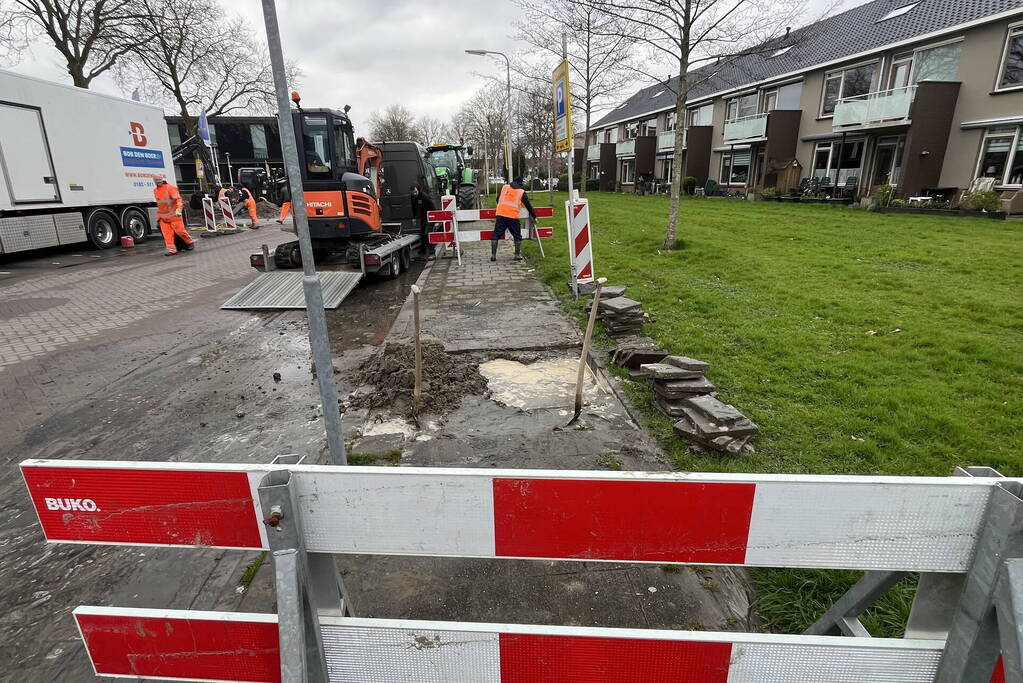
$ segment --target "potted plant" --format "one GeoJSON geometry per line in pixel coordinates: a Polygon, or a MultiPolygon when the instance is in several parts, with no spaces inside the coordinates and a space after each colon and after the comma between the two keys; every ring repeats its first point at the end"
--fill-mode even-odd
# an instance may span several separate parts
{"type": "Polygon", "coordinates": [[[765,201],[777,201],[779,197],[777,189],[773,187],[766,187],[760,190],[759,196],[760,200],[765,201]]]}
{"type": "Polygon", "coordinates": [[[984,216],[996,219],[1004,219],[1006,215],[1002,208],[1002,201],[999,193],[993,190],[979,190],[965,194],[960,201],[960,215],[984,216]]]}

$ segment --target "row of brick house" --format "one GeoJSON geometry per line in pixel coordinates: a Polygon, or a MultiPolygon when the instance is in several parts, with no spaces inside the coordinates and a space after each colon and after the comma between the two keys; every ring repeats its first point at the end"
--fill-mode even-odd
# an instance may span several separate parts
{"type": "Polygon", "coordinates": [[[700,186],[713,179],[725,193],[753,193],[770,186],[786,193],[810,182],[820,191],[865,196],[881,185],[895,184],[898,196],[952,195],[980,177],[993,178],[996,189],[1009,191],[1023,189],[1023,0],[876,0],[793,32],[762,50],[737,60],[707,65],[692,72],[685,124],[686,145],[682,160],[674,159],[675,82],[643,88],[594,124],[584,153],[586,178],[598,181],[601,191],[632,190],[638,179],[665,184],[676,171],[695,178],[700,186]]]}

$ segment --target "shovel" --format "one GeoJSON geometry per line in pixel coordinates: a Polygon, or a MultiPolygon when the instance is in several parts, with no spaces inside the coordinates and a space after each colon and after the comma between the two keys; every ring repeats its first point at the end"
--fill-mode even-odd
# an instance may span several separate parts
{"type": "Polygon", "coordinates": [[[583,394],[585,373],[590,345],[600,300],[602,286],[608,278],[597,278],[595,289],[593,294],[592,305],[584,337],[581,355],[578,369],[575,394],[574,416],[565,427],[570,426],[576,422],[580,416],[583,403],[583,394]]]}

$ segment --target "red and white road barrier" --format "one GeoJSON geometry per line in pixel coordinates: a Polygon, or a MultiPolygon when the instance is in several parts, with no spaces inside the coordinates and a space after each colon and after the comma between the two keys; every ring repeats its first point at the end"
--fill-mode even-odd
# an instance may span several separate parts
{"type": "Polygon", "coordinates": [[[216,231],[216,225],[217,225],[214,206],[214,202],[211,197],[205,196],[202,200],[206,230],[209,231],[216,231]]]}
{"type": "MultiPolygon", "coordinates": [[[[444,683],[478,681],[482,683],[648,683],[673,681],[696,683],[792,683],[797,682],[860,683],[864,681],[913,682],[933,680],[945,642],[938,640],[869,639],[663,630],[546,626],[320,617],[320,625],[330,680],[351,683],[444,683]]],[[[281,682],[277,617],[264,614],[80,607],[73,612],[97,675],[263,683],[281,682]]]]}
{"type": "MultiPolygon", "coordinates": [[[[727,565],[937,572],[967,572],[994,484],[1014,479],[664,473],[403,468],[299,466],[288,466],[303,511],[304,546],[311,552],[727,565]]],[[[266,549],[268,544],[257,492],[259,479],[280,466],[27,460],[20,466],[45,535],[50,542],[266,549]]]]}
{"type": "MultiPolygon", "coordinates": [[[[445,223],[445,231],[430,233],[428,238],[431,244],[446,244],[481,241],[490,241],[493,237],[495,230],[463,230],[459,228],[460,223],[468,223],[486,220],[495,220],[497,216],[495,209],[455,209],[452,203],[442,210],[428,212],[427,217],[428,221],[445,223]]],[[[529,240],[553,237],[553,227],[538,227],[534,230],[528,227],[522,227],[522,239],[529,240]]],[[[553,217],[553,209],[549,207],[535,207],[534,211],[538,218],[553,217]]],[[[520,209],[520,219],[530,218],[528,212],[524,207],[520,209]]],[[[506,233],[500,239],[511,239],[506,233]]]]}
{"type": "Polygon", "coordinates": [[[566,216],[571,216],[569,223],[569,243],[574,283],[574,288],[577,292],[579,285],[591,283],[594,279],[592,246],[588,199],[576,199],[572,202],[566,201],[566,216]]]}
{"type": "Polygon", "coordinates": [[[230,199],[227,196],[220,199],[220,206],[227,228],[231,230],[236,230],[237,227],[230,199]]]}

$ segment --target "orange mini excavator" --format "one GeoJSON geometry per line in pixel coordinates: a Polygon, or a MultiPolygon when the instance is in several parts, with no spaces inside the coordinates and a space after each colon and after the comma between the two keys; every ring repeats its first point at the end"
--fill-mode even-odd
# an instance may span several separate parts
{"type": "MultiPolygon", "coordinates": [[[[315,253],[321,255],[347,250],[353,243],[372,242],[381,232],[382,223],[379,202],[382,187],[381,166],[383,156],[380,149],[362,137],[355,142],[347,105],[342,112],[331,109],[302,109],[298,92],[292,92],[292,99],[296,106],[292,113],[301,168],[310,234],[315,253]]],[[[286,244],[278,252],[289,252],[286,244]]],[[[293,256],[298,257],[297,241],[293,256]]]]}

